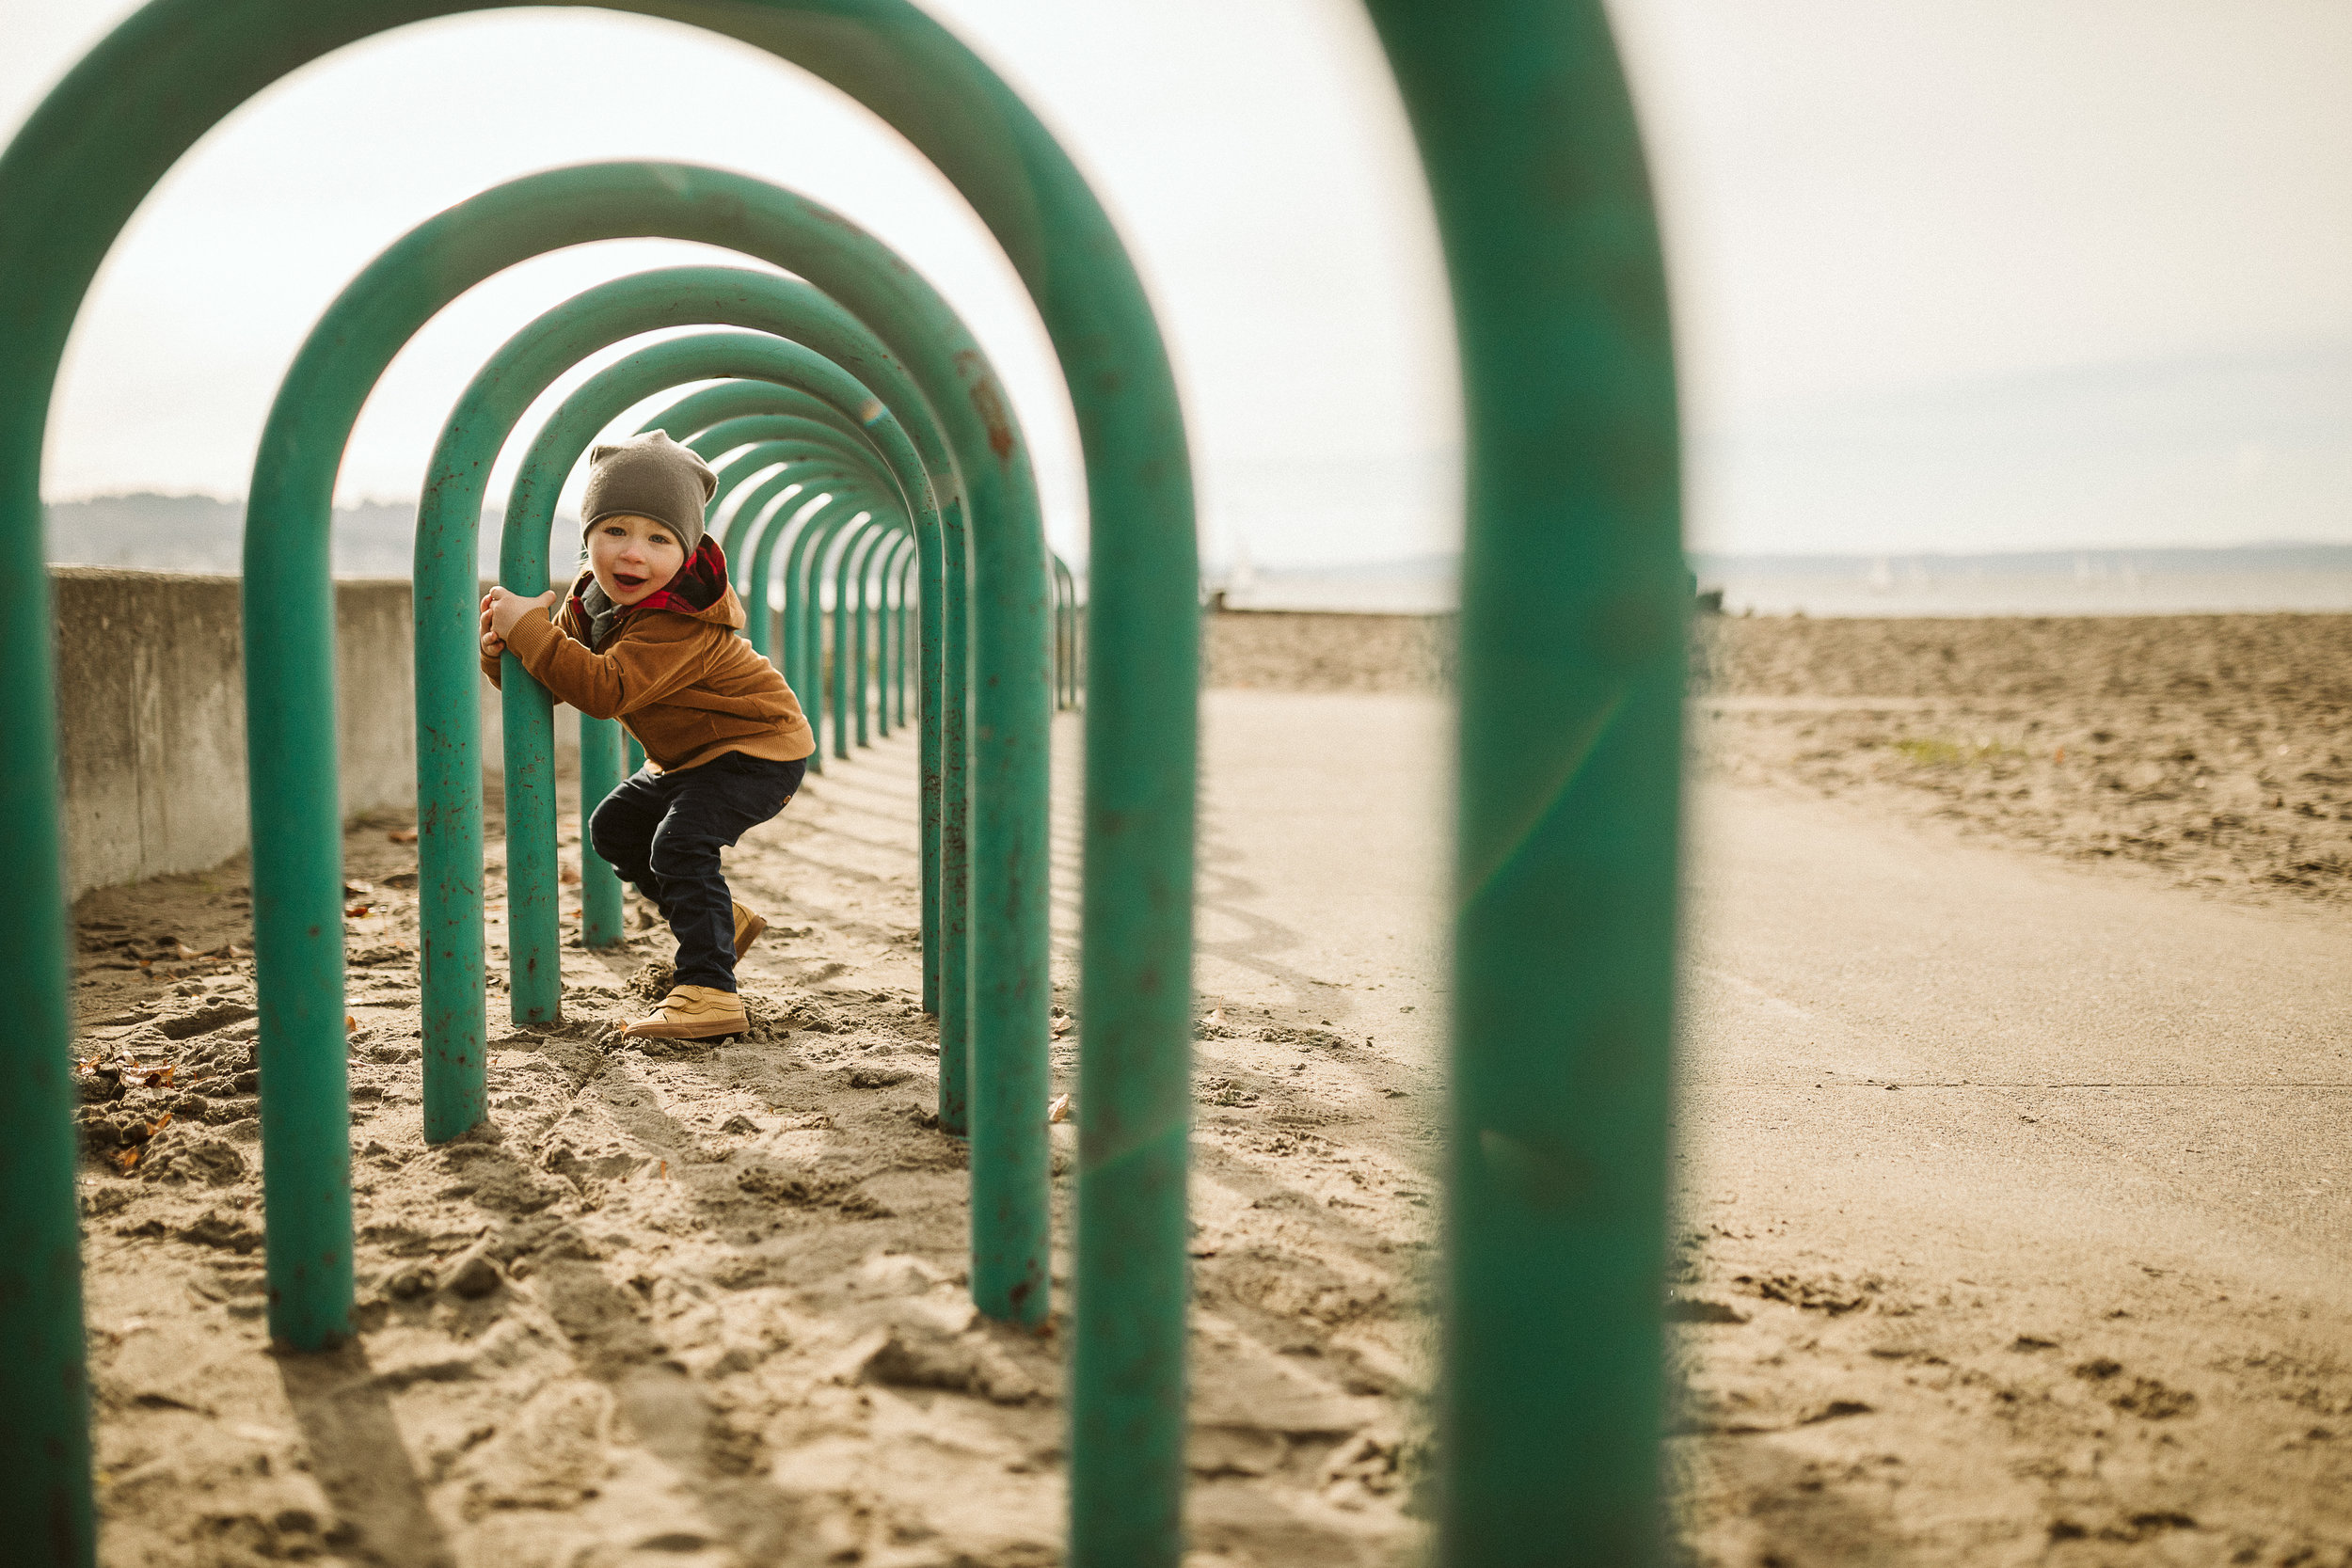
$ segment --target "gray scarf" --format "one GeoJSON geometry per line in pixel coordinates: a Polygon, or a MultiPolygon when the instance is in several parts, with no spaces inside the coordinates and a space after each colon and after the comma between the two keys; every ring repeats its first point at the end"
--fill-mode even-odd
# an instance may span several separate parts
{"type": "Polygon", "coordinates": [[[589,646],[592,651],[600,648],[626,609],[614,603],[592,577],[580,596],[582,607],[588,616],[589,646]]]}

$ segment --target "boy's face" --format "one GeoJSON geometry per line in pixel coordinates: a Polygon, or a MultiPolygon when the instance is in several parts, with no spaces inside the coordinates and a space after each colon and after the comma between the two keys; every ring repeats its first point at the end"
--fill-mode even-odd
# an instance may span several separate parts
{"type": "Polygon", "coordinates": [[[599,586],[617,606],[634,605],[667,585],[684,564],[686,556],[682,543],[669,526],[640,515],[617,515],[599,519],[588,534],[589,564],[599,586]]]}

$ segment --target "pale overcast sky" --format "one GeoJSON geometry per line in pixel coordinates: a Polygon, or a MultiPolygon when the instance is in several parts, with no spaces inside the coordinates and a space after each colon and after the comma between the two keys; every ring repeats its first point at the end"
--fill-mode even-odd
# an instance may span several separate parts
{"type": "MultiPolygon", "coordinates": [[[[2352,537],[2352,5],[2328,0],[1620,0],[1616,5],[1668,221],[1691,449],[1693,546],[1747,550],[1979,548],[2352,537]]],[[[274,383],[326,302],[377,250],[425,215],[500,180],[557,164],[643,154],[717,163],[792,185],[841,209],[909,255],[965,311],[1009,380],[1038,453],[1057,538],[1079,531],[1074,445],[1048,349],[1012,274],[953,192],[866,112],[769,57],[683,28],[589,10],[548,8],[458,19],[388,35],[324,61],[244,109],[199,145],[140,213],[85,309],[53,423],[46,488],[53,499],[140,488],[242,495],[274,383]]],[[[1440,272],[1402,118],[1360,11],[1344,0],[937,0],[932,8],[1020,87],[1096,180],[1161,307],[1187,401],[1209,549],[1271,562],[1389,558],[1452,546],[1455,400],[1440,272]]],[[[345,499],[412,497],[437,425],[483,356],[531,315],[601,277],[714,252],[629,242],[546,257],[489,282],[445,313],[399,361],[362,420],[342,475],[345,499]]],[[[58,72],[132,7],[1,0],[0,125],[18,123],[58,72]]]]}

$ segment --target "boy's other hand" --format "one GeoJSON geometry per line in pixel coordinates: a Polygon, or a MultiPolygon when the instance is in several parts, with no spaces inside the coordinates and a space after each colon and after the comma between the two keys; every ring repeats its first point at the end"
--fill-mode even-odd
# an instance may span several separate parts
{"type": "Polygon", "coordinates": [[[482,602],[487,633],[503,643],[516,625],[531,612],[543,610],[559,596],[553,589],[537,595],[521,596],[502,588],[493,588],[482,602]]]}

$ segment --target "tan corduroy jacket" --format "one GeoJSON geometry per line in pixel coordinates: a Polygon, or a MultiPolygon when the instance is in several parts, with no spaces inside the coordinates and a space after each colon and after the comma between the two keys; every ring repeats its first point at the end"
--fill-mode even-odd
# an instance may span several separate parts
{"type": "MultiPolygon", "coordinates": [[[[533,612],[517,623],[507,638],[507,648],[556,698],[596,719],[618,719],[660,770],[691,768],[730,752],[782,761],[803,759],[815,752],[814,737],[796,697],[780,673],[739,634],[747,622],[740,600],[731,588],[707,609],[691,612],[665,608],[625,614],[600,650],[587,645],[588,630],[572,601],[588,580],[584,572],[553,622],[533,612]]],[[[495,686],[499,682],[501,659],[485,657],[482,666],[495,686]]]]}

